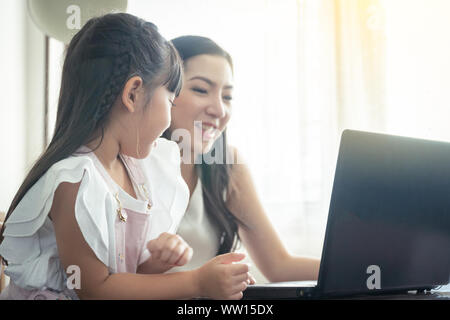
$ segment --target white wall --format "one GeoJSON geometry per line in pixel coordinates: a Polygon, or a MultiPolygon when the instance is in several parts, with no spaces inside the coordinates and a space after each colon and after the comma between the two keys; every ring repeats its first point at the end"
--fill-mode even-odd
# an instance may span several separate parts
{"type": "Polygon", "coordinates": [[[2,76],[0,78],[0,95],[1,99],[0,108],[0,143],[2,154],[0,161],[0,210],[6,211],[17,187],[23,178],[23,174],[25,163],[26,152],[25,143],[25,121],[24,108],[26,84],[25,77],[25,28],[24,24],[25,18],[25,12],[24,1],[0,0],[0,41],[2,44],[2,50],[0,50],[0,68],[2,76]]]}
{"type": "Polygon", "coordinates": [[[27,13],[26,16],[26,80],[27,82],[25,107],[26,111],[26,160],[26,170],[30,169],[31,165],[35,162],[43,150],[44,142],[44,107],[45,55],[45,36],[35,25],[27,13]]]}
{"type": "Polygon", "coordinates": [[[34,26],[26,13],[26,0],[0,0],[0,43],[2,44],[0,52],[0,95],[1,99],[0,106],[0,146],[2,154],[0,158],[0,211],[7,210],[29,167],[42,150],[42,130],[43,82],[43,36],[34,26]]]}

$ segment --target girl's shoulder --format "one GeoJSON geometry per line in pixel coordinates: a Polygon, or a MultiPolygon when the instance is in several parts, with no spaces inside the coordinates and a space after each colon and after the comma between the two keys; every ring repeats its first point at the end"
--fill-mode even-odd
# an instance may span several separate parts
{"type": "Polygon", "coordinates": [[[106,182],[103,178],[95,162],[94,157],[91,153],[74,153],[74,154],[53,164],[43,176],[38,181],[33,187],[40,189],[42,193],[53,196],[57,188],[62,182],[75,183],[85,182],[89,181],[89,185],[88,188],[80,188],[80,192],[92,192],[99,196],[106,194],[108,192],[108,188],[106,182]]]}
{"type": "Polygon", "coordinates": [[[97,171],[92,156],[88,153],[74,153],[74,154],[53,164],[45,174],[40,178],[46,178],[46,176],[64,175],[68,180],[73,180],[73,177],[78,177],[86,171],[93,173],[97,171]]]}
{"type": "Polygon", "coordinates": [[[64,182],[75,183],[80,183],[75,204],[75,213],[78,224],[88,245],[92,248],[99,259],[108,266],[114,267],[110,246],[111,241],[108,232],[112,230],[113,224],[108,217],[112,217],[111,213],[115,209],[111,206],[114,200],[109,194],[106,184],[96,169],[92,159],[88,154],[70,156],[55,163],[32,185],[12,212],[5,225],[3,241],[0,246],[0,253],[9,263],[7,270],[8,274],[15,283],[23,288],[31,289],[49,287],[58,290],[64,290],[64,272],[61,268],[52,223],[48,216],[55,198],[56,189],[64,182]]]}
{"type": "Polygon", "coordinates": [[[94,194],[99,199],[107,194],[107,189],[106,184],[101,182],[101,177],[97,171],[91,157],[87,154],[79,154],[70,156],[55,163],[38,179],[26,193],[11,214],[6,223],[5,235],[26,236],[30,236],[36,233],[38,229],[42,226],[51,208],[55,192],[59,185],[64,182],[73,183],[82,183],[83,187],[79,189],[78,197],[84,197],[90,194],[94,194]]]}

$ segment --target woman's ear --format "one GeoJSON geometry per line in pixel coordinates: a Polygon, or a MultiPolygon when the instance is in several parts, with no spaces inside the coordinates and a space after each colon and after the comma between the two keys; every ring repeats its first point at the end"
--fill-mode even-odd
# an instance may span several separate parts
{"type": "Polygon", "coordinates": [[[125,85],[122,94],[122,102],[125,107],[131,112],[135,111],[137,107],[137,102],[139,97],[143,92],[143,81],[141,77],[137,76],[134,76],[128,80],[125,85]]]}

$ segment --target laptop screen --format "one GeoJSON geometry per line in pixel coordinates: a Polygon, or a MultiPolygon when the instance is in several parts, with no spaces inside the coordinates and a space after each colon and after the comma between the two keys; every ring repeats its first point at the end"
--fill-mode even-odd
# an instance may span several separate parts
{"type": "Polygon", "coordinates": [[[448,283],[450,278],[450,143],[439,142],[346,130],[343,134],[336,168],[318,286],[323,293],[335,294],[358,293],[404,289],[430,288],[448,283]]]}

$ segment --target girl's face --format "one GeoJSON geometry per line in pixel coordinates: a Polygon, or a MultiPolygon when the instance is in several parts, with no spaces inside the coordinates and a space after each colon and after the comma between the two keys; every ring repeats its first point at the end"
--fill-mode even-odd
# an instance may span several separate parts
{"type": "Polygon", "coordinates": [[[233,91],[233,79],[231,67],[227,60],[224,57],[211,55],[198,55],[187,60],[185,64],[183,79],[184,80],[182,89],[179,95],[173,103],[177,106],[172,109],[172,121],[170,127],[171,134],[177,129],[184,129],[189,132],[191,141],[191,151],[205,153],[210,150],[215,140],[219,137],[226,127],[231,115],[231,103],[233,91]]]}
{"type": "MultiPolygon", "coordinates": [[[[124,154],[140,159],[146,158],[150,153],[154,143],[170,125],[171,117],[170,112],[175,95],[164,86],[160,86],[154,90],[153,94],[150,101],[144,88],[139,88],[134,95],[132,105],[127,97],[122,98],[129,101],[124,101],[124,105],[132,106],[135,108],[134,112],[127,112],[127,116],[123,118],[120,125],[121,147],[124,154]]],[[[130,106],[126,108],[130,111],[130,106]]]]}
{"type": "Polygon", "coordinates": [[[148,156],[154,143],[170,125],[171,119],[171,109],[175,98],[175,94],[169,91],[166,86],[159,86],[154,92],[150,100],[144,109],[142,117],[139,121],[139,127],[141,132],[139,137],[140,147],[140,158],[144,158],[148,156]]]}

